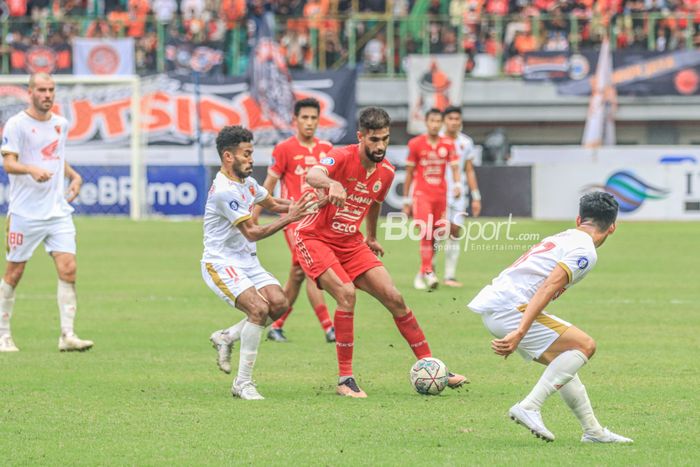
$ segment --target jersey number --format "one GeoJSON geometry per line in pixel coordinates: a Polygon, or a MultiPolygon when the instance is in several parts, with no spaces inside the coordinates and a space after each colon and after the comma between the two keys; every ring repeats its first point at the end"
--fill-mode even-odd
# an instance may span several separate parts
{"type": "Polygon", "coordinates": [[[8,237],[8,241],[10,248],[14,248],[23,244],[23,234],[19,232],[9,232],[8,237]]]}
{"type": "Polygon", "coordinates": [[[540,242],[533,246],[510,266],[511,268],[516,267],[526,261],[530,256],[540,254],[551,250],[555,248],[556,244],[552,242],[540,242]]]}

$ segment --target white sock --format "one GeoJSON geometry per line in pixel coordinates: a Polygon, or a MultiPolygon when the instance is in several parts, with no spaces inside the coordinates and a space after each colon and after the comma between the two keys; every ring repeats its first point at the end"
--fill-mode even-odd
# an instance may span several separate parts
{"type": "Polygon", "coordinates": [[[59,279],[58,282],[57,299],[60,315],[60,321],[61,333],[64,335],[72,335],[74,332],[74,322],[77,306],[77,301],[75,288],[75,284],[63,281],[59,279]]]}
{"type": "Polygon", "coordinates": [[[456,278],[456,274],[457,262],[459,257],[460,251],[460,241],[452,238],[447,238],[445,246],[445,273],[444,278],[448,279],[452,279],[456,278]]]}
{"type": "Polygon", "coordinates": [[[264,327],[247,321],[242,329],[240,339],[240,352],[238,373],[236,379],[238,383],[252,380],[252,373],[261,339],[264,327]]]}
{"type": "Polygon", "coordinates": [[[15,289],[4,281],[4,279],[0,279],[0,336],[10,334],[10,322],[13,311],[15,300],[15,289]]]}
{"type": "Polygon", "coordinates": [[[559,390],[560,395],[567,405],[575,415],[580,422],[585,433],[590,434],[596,434],[602,432],[602,427],[595,416],[585,387],[582,383],[577,373],[572,379],[559,390]]]}
{"type": "Polygon", "coordinates": [[[547,367],[539,380],[530,393],[520,404],[525,410],[540,410],[545,400],[552,394],[566,384],[571,381],[581,367],[586,364],[588,360],[584,354],[578,350],[570,350],[562,353],[551,362],[547,367]]]}
{"type": "Polygon", "coordinates": [[[232,326],[222,331],[224,338],[229,344],[238,341],[241,337],[241,333],[244,326],[248,319],[244,319],[232,326]]]}

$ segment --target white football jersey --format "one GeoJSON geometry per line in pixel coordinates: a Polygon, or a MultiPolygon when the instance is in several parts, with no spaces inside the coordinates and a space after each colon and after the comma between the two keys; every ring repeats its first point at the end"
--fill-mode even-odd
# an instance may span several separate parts
{"type": "Polygon", "coordinates": [[[234,264],[246,265],[256,263],[256,244],[247,240],[236,226],[242,222],[252,217],[253,206],[267,198],[269,194],[265,188],[258,184],[254,178],[248,177],[241,182],[228,178],[223,172],[219,172],[213,181],[206,203],[204,217],[204,250],[202,261],[215,264],[234,264]]]}
{"type": "Polygon", "coordinates": [[[17,175],[9,174],[10,188],[8,213],[31,219],[42,220],[69,215],[74,210],[65,199],[65,148],[68,130],[68,122],[64,117],[53,114],[48,121],[37,121],[23,110],[6,121],[3,131],[1,150],[3,154],[13,153],[18,155],[18,161],[23,164],[36,166],[49,171],[53,174],[48,181],[42,183],[35,181],[30,174],[17,175]]]}
{"type": "Polygon", "coordinates": [[[569,281],[565,287],[554,295],[554,299],[558,298],[567,288],[578,282],[595,266],[597,259],[596,249],[591,236],[584,232],[576,229],[570,229],[555,235],[548,237],[534,246],[496,277],[491,284],[484,287],[468,306],[475,313],[494,312],[516,309],[525,305],[530,301],[540,286],[558,264],[566,270],[569,281]]]}
{"type": "MultiPolygon", "coordinates": [[[[454,140],[455,148],[459,163],[459,170],[462,189],[462,195],[465,196],[467,192],[467,182],[464,170],[466,162],[469,160],[474,161],[474,143],[471,138],[463,133],[458,133],[458,137],[454,140]]],[[[446,173],[448,188],[448,197],[451,196],[452,189],[454,182],[453,183],[452,165],[448,165],[446,173]]],[[[444,137],[449,138],[442,130],[440,135],[444,137]]]]}

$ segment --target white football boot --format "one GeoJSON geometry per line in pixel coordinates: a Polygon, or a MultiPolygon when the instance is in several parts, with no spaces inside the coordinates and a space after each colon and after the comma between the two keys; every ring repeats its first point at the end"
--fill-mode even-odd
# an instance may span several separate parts
{"type": "Polygon", "coordinates": [[[234,381],[231,390],[233,396],[241,398],[243,400],[264,400],[264,397],[257,391],[256,386],[252,381],[244,381],[239,384],[236,378],[234,381]]]}
{"type": "Polygon", "coordinates": [[[509,409],[509,415],[512,420],[528,429],[537,437],[549,442],[554,441],[555,437],[545,426],[539,411],[529,410],[523,409],[519,403],[509,409]]]}
{"type": "Polygon", "coordinates": [[[584,433],[581,439],[581,443],[612,443],[629,444],[634,443],[632,439],[616,434],[612,432],[607,428],[603,428],[602,432],[595,434],[590,434],[584,433]]]}
{"type": "Polygon", "coordinates": [[[221,371],[227,374],[231,374],[231,354],[233,347],[233,343],[229,343],[226,338],[226,336],[222,330],[214,332],[210,337],[210,341],[217,352],[217,365],[220,370],[221,371]]]}
{"type": "Polygon", "coordinates": [[[0,337],[0,352],[17,352],[20,350],[16,346],[10,334],[5,334],[0,337]]]}
{"type": "Polygon", "coordinates": [[[423,274],[419,273],[415,276],[414,280],[413,285],[416,290],[426,290],[427,286],[424,280],[423,274]]]}
{"type": "Polygon", "coordinates": [[[63,352],[70,351],[77,351],[81,352],[86,351],[93,347],[94,344],[93,341],[80,339],[76,334],[62,334],[59,339],[58,346],[59,351],[63,352]]]}
{"type": "Polygon", "coordinates": [[[434,272],[428,272],[423,275],[424,281],[429,291],[436,290],[439,284],[439,281],[437,277],[434,272]]]}

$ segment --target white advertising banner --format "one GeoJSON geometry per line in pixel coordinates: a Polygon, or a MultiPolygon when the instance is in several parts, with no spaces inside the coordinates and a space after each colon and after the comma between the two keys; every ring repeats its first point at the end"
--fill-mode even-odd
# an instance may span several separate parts
{"type": "Polygon", "coordinates": [[[77,75],[131,75],[135,73],[135,51],[133,38],[107,39],[75,38],[73,44],[73,73],[77,75]]]}
{"type": "Polygon", "coordinates": [[[700,164],[685,162],[672,164],[642,163],[631,164],[606,162],[597,164],[573,162],[572,163],[536,164],[533,169],[533,218],[544,220],[557,220],[574,219],[578,212],[578,200],[585,192],[596,190],[607,191],[614,195],[620,204],[619,220],[700,220],[700,164]]]}
{"type": "Polygon", "coordinates": [[[450,105],[461,106],[463,81],[466,63],[466,55],[460,54],[446,54],[444,55],[409,55],[407,71],[409,100],[409,113],[407,129],[409,134],[418,134],[426,131],[424,120],[425,112],[433,107],[442,110],[450,105]]]}
{"type": "Polygon", "coordinates": [[[511,157],[508,165],[528,165],[568,163],[609,163],[633,166],[640,164],[663,164],[688,162],[700,164],[700,146],[624,146],[602,147],[597,149],[585,148],[581,146],[512,146],[511,151],[511,157]]]}

